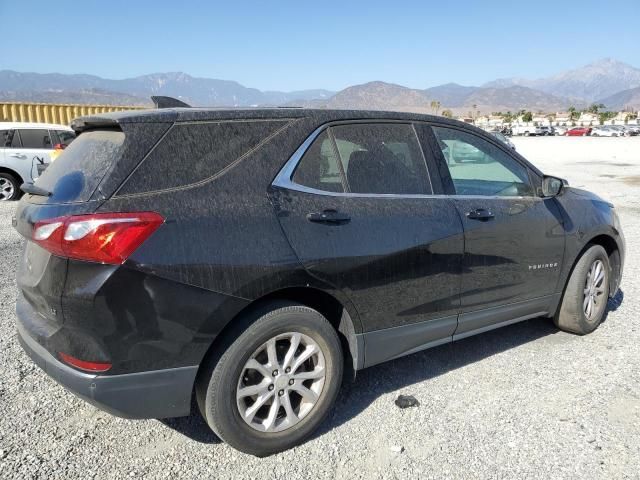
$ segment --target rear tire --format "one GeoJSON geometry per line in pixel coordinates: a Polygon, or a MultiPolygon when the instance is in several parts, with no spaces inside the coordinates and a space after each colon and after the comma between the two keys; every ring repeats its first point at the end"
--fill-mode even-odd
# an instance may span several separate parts
{"type": "Polygon", "coordinates": [[[8,201],[17,200],[20,195],[19,183],[16,177],[11,174],[3,172],[0,172],[0,201],[8,201]]]}
{"type": "Polygon", "coordinates": [[[210,427],[222,440],[240,451],[258,456],[265,456],[288,449],[300,443],[313,433],[328,415],[334,405],[342,381],[343,369],[342,347],[337,332],[324,316],[309,307],[287,302],[276,302],[235,321],[234,331],[220,347],[220,352],[209,359],[200,375],[195,389],[200,411],[210,427]]]}
{"type": "Polygon", "coordinates": [[[609,294],[611,270],[607,253],[601,245],[593,245],[585,251],[576,264],[567,284],[560,307],[554,318],[554,322],[559,329],[581,335],[589,334],[596,329],[602,321],[605,315],[609,294]]]}

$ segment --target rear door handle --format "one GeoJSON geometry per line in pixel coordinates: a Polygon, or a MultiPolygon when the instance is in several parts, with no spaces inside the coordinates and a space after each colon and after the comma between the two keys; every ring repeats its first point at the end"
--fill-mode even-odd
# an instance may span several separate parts
{"type": "Polygon", "coordinates": [[[24,158],[26,158],[26,155],[22,154],[14,153],[15,154],[10,154],[11,157],[23,159],[24,158]]]}
{"type": "Polygon", "coordinates": [[[339,212],[333,209],[327,209],[321,212],[311,213],[307,214],[307,219],[311,222],[317,223],[321,223],[333,225],[339,225],[347,223],[350,221],[350,216],[344,213],[339,212]]]}
{"type": "Polygon", "coordinates": [[[493,213],[488,210],[483,208],[479,208],[471,211],[466,214],[469,219],[477,220],[482,221],[487,221],[495,217],[493,213]]]}

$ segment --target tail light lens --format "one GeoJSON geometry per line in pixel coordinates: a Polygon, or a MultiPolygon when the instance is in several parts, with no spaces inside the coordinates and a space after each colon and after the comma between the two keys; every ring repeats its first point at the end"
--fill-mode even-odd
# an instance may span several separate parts
{"type": "Polygon", "coordinates": [[[56,255],[76,259],[106,264],[122,264],[164,221],[163,217],[153,212],[137,212],[135,213],[104,213],[63,217],[54,218],[36,223],[32,235],[33,241],[52,253],[56,255]]]}
{"type": "Polygon", "coordinates": [[[65,149],[67,145],[63,143],[58,143],[54,145],[54,150],[63,150],[65,149]]]}

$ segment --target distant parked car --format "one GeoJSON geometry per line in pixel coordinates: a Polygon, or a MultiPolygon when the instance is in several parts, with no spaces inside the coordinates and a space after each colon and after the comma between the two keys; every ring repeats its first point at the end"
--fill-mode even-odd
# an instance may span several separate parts
{"type": "Polygon", "coordinates": [[[540,127],[532,126],[527,126],[517,125],[512,127],[512,135],[536,136],[543,135],[543,131],[540,127]]]}
{"type": "Polygon", "coordinates": [[[626,136],[636,136],[640,133],[640,129],[637,127],[630,125],[623,125],[625,126],[620,126],[624,132],[625,137],[626,136]]]}
{"type": "Polygon", "coordinates": [[[541,126],[542,127],[539,127],[541,131],[541,135],[547,136],[551,136],[555,135],[555,129],[554,131],[553,127],[547,126],[541,126]]]}
{"type": "Polygon", "coordinates": [[[592,129],[591,136],[612,137],[616,137],[621,136],[620,132],[616,129],[611,128],[608,126],[597,126],[592,129]]]}
{"type": "Polygon", "coordinates": [[[490,133],[499,140],[510,147],[511,149],[515,150],[516,148],[512,141],[508,139],[505,135],[500,132],[494,131],[490,132],[488,133],[490,133]]]}
{"type": "Polygon", "coordinates": [[[11,122],[0,122],[0,201],[16,200],[20,195],[20,185],[24,183],[32,183],[52,160],[51,155],[57,149],[61,150],[75,138],[75,134],[72,129],[66,126],[51,124],[11,122]]]}
{"type": "Polygon", "coordinates": [[[567,131],[565,135],[568,136],[587,136],[591,134],[592,128],[588,127],[574,127],[567,131]]]}
{"type": "Polygon", "coordinates": [[[568,129],[567,127],[563,126],[557,126],[559,127],[555,127],[555,134],[558,135],[565,135],[568,129]]]}

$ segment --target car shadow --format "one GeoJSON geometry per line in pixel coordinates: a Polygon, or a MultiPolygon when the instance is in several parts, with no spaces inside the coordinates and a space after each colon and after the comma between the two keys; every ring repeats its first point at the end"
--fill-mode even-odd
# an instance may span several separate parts
{"type": "Polygon", "coordinates": [[[191,407],[191,415],[184,417],[162,419],[158,419],[161,423],[175,431],[197,442],[207,444],[217,444],[222,442],[216,434],[211,430],[199,411],[194,397],[191,407]]]}
{"type": "MultiPolygon", "coordinates": [[[[426,381],[484,359],[541,338],[554,335],[572,335],[561,331],[547,318],[535,318],[420,352],[359,371],[354,381],[345,380],[332,415],[310,438],[316,438],[347,422],[364,410],[379,397],[390,392],[404,389],[418,383],[426,381]]],[[[159,420],[166,426],[197,442],[209,444],[221,443],[220,439],[211,431],[193,403],[191,416],[185,417],[159,420]]],[[[608,301],[607,314],[618,309],[623,301],[624,295],[621,290],[608,301]]],[[[402,394],[412,394],[411,390],[405,390],[402,394]]],[[[391,402],[388,408],[397,408],[391,402]]]]}

